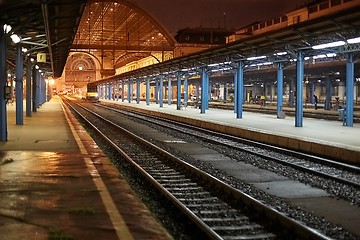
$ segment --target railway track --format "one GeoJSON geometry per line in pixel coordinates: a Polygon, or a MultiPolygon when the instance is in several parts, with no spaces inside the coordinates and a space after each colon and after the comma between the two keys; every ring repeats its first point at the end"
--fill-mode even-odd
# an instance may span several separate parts
{"type": "Polygon", "coordinates": [[[255,199],[245,194],[216,178],[185,162],[160,148],[86,108],[70,103],[66,103],[80,116],[87,121],[89,125],[100,134],[129,162],[152,184],[168,198],[195,224],[211,239],[326,239],[330,238],[302,224],[255,199]]]}
{"type": "Polygon", "coordinates": [[[271,161],[305,172],[328,179],[350,186],[358,190],[360,189],[360,181],[359,177],[360,169],[359,167],[316,156],[294,151],[257,142],[216,132],[190,125],[152,116],[143,115],[139,113],[132,113],[127,111],[123,111],[116,108],[102,105],[98,105],[113,111],[117,111],[130,117],[143,120],[149,123],[155,124],[164,128],[180,132],[213,144],[225,146],[239,151],[248,153],[262,158],[271,161]]]}

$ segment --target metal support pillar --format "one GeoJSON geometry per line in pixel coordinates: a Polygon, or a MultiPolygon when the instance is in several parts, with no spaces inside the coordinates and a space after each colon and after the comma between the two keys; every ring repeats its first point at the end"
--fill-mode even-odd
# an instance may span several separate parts
{"type": "Polygon", "coordinates": [[[146,105],[150,105],[150,79],[147,79],[146,82],[146,105]]]}
{"type": "Polygon", "coordinates": [[[160,84],[158,79],[155,79],[155,87],[154,87],[155,89],[154,93],[155,91],[155,100],[156,104],[159,104],[159,84],[160,84]]]}
{"type": "Polygon", "coordinates": [[[236,118],[242,118],[243,102],[243,93],[244,87],[243,68],[243,63],[244,62],[240,61],[237,63],[238,65],[236,69],[237,74],[235,75],[237,76],[236,81],[236,89],[237,87],[236,96],[236,103],[235,101],[237,111],[236,112],[236,118]]]}
{"type": "Polygon", "coordinates": [[[138,105],[140,102],[140,80],[136,80],[136,101],[138,105]]]}
{"type": "Polygon", "coordinates": [[[120,100],[119,99],[120,85],[118,81],[116,84],[115,94],[116,92],[116,101],[120,100]]]}
{"type": "Polygon", "coordinates": [[[121,97],[123,103],[125,99],[125,84],[123,80],[121,84],[122,84],[122,88],[121,97]]]}
{"type": "Polygon", "coordinates": [[[294,106],[294,79],[291,78],[290,80],[289,87],[289,107],[293,108],[294,106]]]}
{"type": "Polygon", "coordinates": [[[26,77],[26,116],[30,116],[32,115],[31,106],[32,90],[31,92],[32,86],[31,82],[32,78],[32,68],[31,70],[32,65],[30,57],[27,60],[26,77]]]}
{"type": "Polygon", "coordinates": [[[110,82],[108,85],[108,100],[112,100],[112,85],[110,82]]]}
{"type": "Polygon", "coordinates": [[[353,118],[354,98],[354,58],[352,53],[347,54],[346,73],[346,101],[345,120],[345,124],[346,126],[353,127],[353,118]]]}
{"type": "Polygon", "coordinates": [[[41,92],[40,97],[40,106],[44,104],[46,101],[46,82],[44,77],[43,74],[40,74],[40,94],[41,92]]]}
{"type": "Polygon", "coordinates": [[[6,35],[4,31],[3,27],[1,24],[0,33],[0,140],[3,141],[7,141],[7,117],[6,104],[5,91],[5,87],[7,84],[7,44],[6,35]]]}
{"type": "Polygon", "coordinates": [[[181,108],[181,72],[178,72],[177,75],[177,110],[180,110],[181,108]]]}
{"type": "Polygon", "coordinates": [[[282,63],[278,63],[277,78],[277,118],[280,118],[281,114],[282,116],[283,106],[283,65],[282,63]]]}
{"type": "Polygon", "coordinates": [[[223,93],[223,102],[226,103],[227,103],[227,83],[224,84],[223,93]]]}
{"type": "Polygon", "coordinates": [[[303,90],[304,70],[304,53],[301,51],[299,51],[297,56],[296,71],[296,95],[295,116],[295,127],[302,127],[303,125],[303,90]]]}
{"type": "Polygon", "coordinates": [[[315,96],[314,98],[315,92],[315,84],[312,80],[309,84],[310,84],[310,103],[313,104],[315,103],[315,96]]]}
{"type": "Polygon", "coordinates": [[[36,68],[35,69],[35,65],[32,70],[32,94],[33,92],[32,97],[32,111],[35,112],[37,111],[37,84],[38,72],[36,68]]]}
{"type": "Polygon", "coordinates": [[[160,76],[158,91],[159,103],[159,105],[162,109],[163,105],[163,94],[164,96],[163,92],[164,88],[163,90],[164,86],[163,88],[163,76],[160,76]]]}
{"type": "Polygon", "coordinates": [[[171,104],[172,96],[171,92],[172,92],[171,82],[171,78],[169,75],[168,80],[168,103],[169,107],[171,104]]]}
{"type": "Polygon", "coordinates": [[[132,83],[130,80],[128,83],[128,103],[131,103],[132,99],[132,83]]]}
{"type": "Polygon", "coordinates": [[[199,85],[195,85],[195,96],[197,97],[197,101],[200,101],[200,86],[199,85]]]}
{"type": "Polygon", "coordinates": [[[237,81],[238,77],[237,78],[238,71],[236,70],[234,74],[234,96],[233,94],[234,98],[233,97],[234,105],[234,113],[237,113],[237,91],[238,89],[237,90],[238,79],[237,81]]]}
{"type": "Polygon", "coordinates": [[[205,88],[204,90],[206,94],[205,95],[205,99],[204,99],[206,110],[210,109],[209,108],[209,104],[210,96],[211,96],[210,89],[209,74],[206,73],[205,75],[206,81],[205,88]]]}
{"type": "Polygon", "coordinates": [[[16,90],[15,88],[16,94],[16,125],[23,125],[23,63],[22,48],[19,44],[17,47],[16,66],[16,80],[15,78],[16,86],[16,90]]]}
{"type": "Polygon", "coordinates": [[[330,110],[331,108],[331,104],[332,90],[332,86],[331,79],[328,77],[327,76],[326,83],[326,97],[324,107],[325,110],[330,110]]]}
{"type": "Polygon", "coordinates": [[[201,109],[200,113],[205,113],[206,107],[206,99],[207,101],[206,95],[208,94],[206,86],[208,85],[207,79],[206,75],[207,75],[205,66],[204,68],[203,66],[201,76],[201,109]]]}
{"type": "Polygon", "coordinates": [[[186,73],[184,80],[184,107],[187,107],[188,99],[188,94],[189,96],[188,91],[188,76],[186,73]]]}

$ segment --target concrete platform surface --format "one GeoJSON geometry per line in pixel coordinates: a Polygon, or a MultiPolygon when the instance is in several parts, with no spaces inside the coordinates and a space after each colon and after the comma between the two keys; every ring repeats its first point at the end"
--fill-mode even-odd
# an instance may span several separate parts
{"type": "Polygon", "coordinates": [[[177,110],[175,104],[169,105],[165,104],[161,109],[158,104],[152,103],[149,105],[142,101],[138,104],[135,102],[105,100],[101,99],[101,102],[105,104],[116,104],[126,108],[131,108],[138,111],[179,121],[238,136],[253,140],[301,151],[317,154],[326,157],[338,159],[345,162],[360,164],[360,141],[358,136],[360,136],[360,124],[354,123],[353,127],[343,126],[341,121],[335,121],[307,118],[303,118],[303,127],[295,127],[295,117],[288,116],[284,119],[278,119],[276,115],[263,114],[244,111],[241,119],[237,119],[235,114],[232,110],[212,109],[207,110],[205,114],[201,114],[199,109],[191,107],[184,108],[177,110]]]}

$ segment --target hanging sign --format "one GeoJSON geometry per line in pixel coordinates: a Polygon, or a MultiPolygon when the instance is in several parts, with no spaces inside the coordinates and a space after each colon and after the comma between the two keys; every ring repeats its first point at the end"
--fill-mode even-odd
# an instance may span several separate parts
{"type": "Polygon", "coordinates": [[[46,53],[38,53],[37,56],[37,62],[46,62],[46,53]]]}

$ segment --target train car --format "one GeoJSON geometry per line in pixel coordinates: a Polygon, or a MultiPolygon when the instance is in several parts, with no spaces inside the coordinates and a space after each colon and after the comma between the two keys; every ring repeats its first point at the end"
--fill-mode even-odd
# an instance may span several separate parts
{"type": "Polygon", "coordinates": [[[97,90],[97,86],[96,85],[88,84],[87,87],[86,100],[88,100],[92,102],[97,102],[99,99],[97,90]]]}

